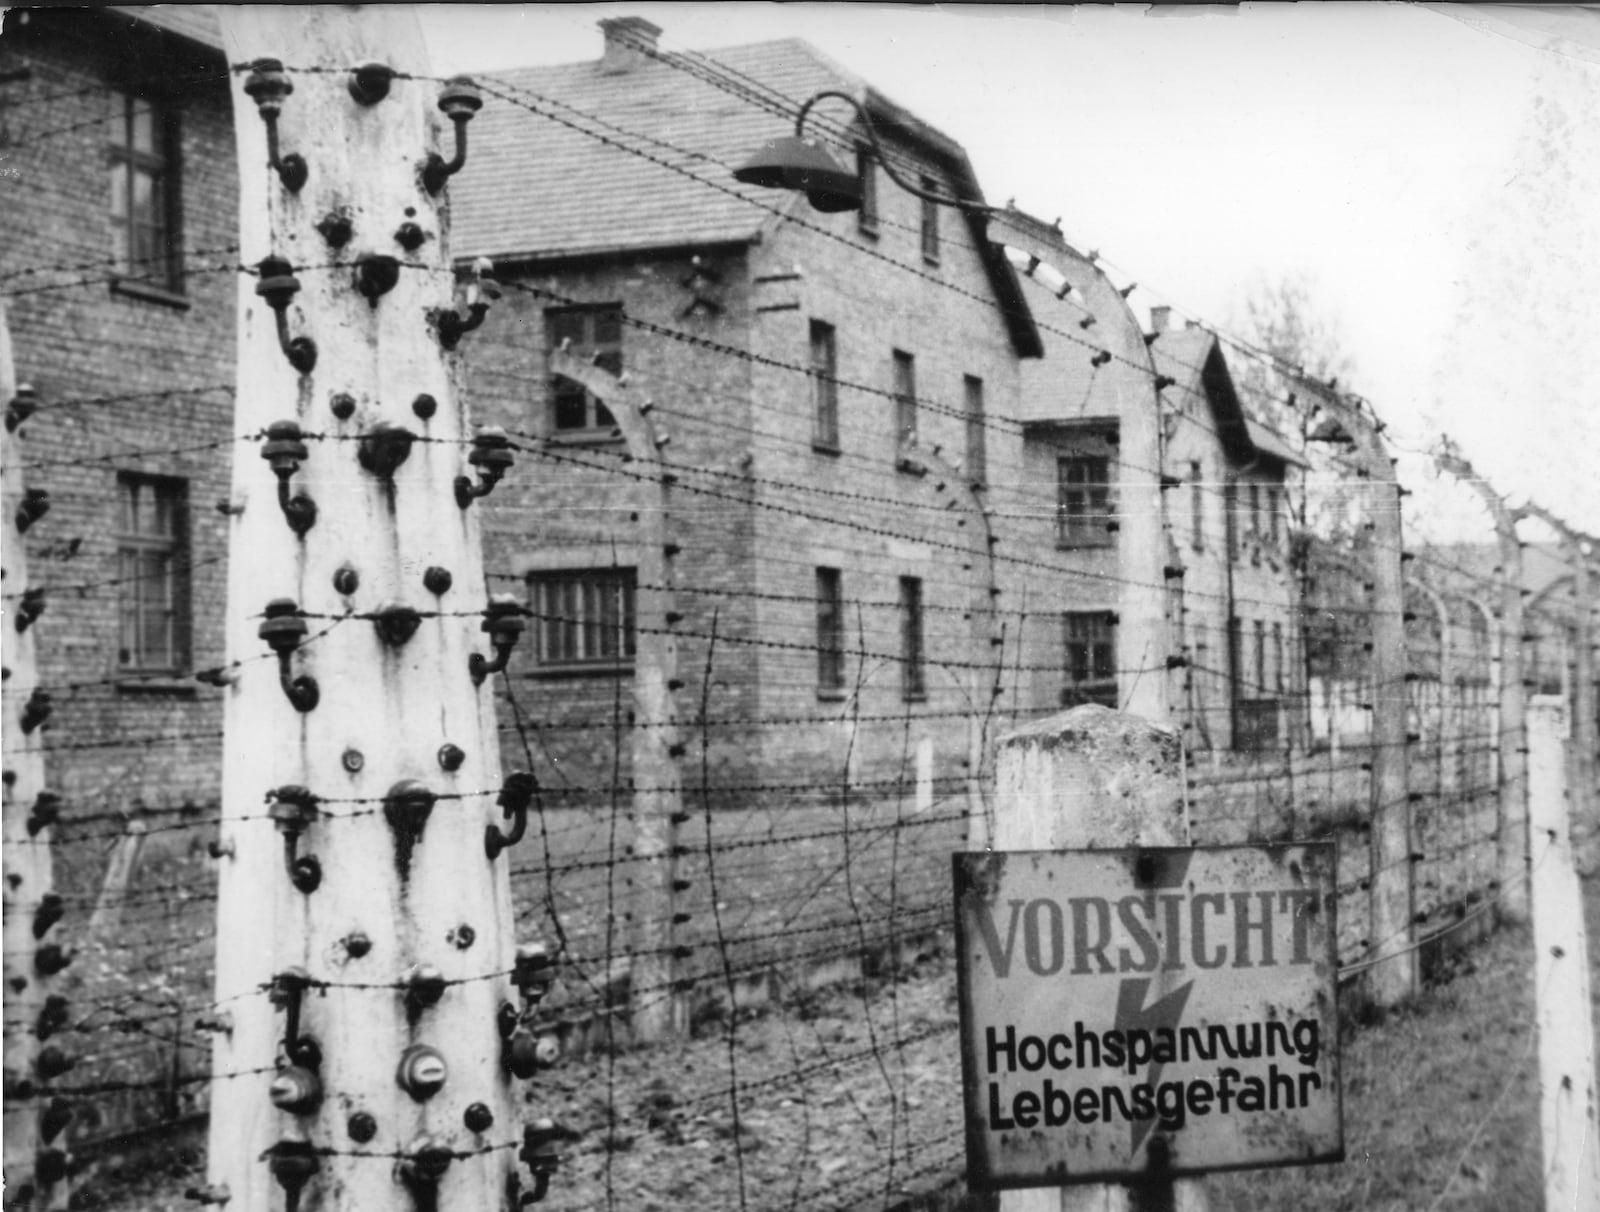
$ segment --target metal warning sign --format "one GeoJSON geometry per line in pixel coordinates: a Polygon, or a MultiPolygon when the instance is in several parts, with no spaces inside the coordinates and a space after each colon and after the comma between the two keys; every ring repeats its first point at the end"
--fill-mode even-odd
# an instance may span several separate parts
{"type": "Polygon", "coordinates": [[[961,853],[953,856],[969,1185],[979,1191],[1337,1160],[1343,1157],[1336,1004],[1336,848],[1331,842],[1292,845],[1048,852],[961,853]]]}

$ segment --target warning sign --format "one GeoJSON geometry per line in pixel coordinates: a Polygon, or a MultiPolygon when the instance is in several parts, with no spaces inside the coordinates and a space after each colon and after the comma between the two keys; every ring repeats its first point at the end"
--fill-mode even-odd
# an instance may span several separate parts
{"type": "Polygon", "coordinates": [[[979,1191],[1343,1159],[1336,1007],[1335,845],[1309,843],[1280,846],[955,854],[954,871],[969,1184],[979,1191]]]}

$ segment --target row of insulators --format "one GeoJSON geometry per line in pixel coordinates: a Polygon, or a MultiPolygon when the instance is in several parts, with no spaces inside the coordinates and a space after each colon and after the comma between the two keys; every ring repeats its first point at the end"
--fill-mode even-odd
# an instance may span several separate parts
{"type": "MultiPolygon", "coordinates": [[[[268,792],[269,814],[284,839],[284,871],[297,890],[308,895],[320,887],[322,873],[319,859],[299,852],[300,841],[307,829],[319,819],[321,798],[302,785],[287,784],[268,792]]],[[[393,785],[384,799],[384,817],[395,833],[397,862],[408,867],[410,853],[419,842],[438,796],[418,779],[404,779],[393,785]]],[[[503,851],[521,841],[526,834],[528,813],[536,786],[533,776],[520,770],[508,774],[496,798],[504,818],[511,821],[509,832],[493,824],[485,826],[484,847],[486,857],[493,862],[503,851]]],[[[438,761],[445,771],[457,770],[466,758],[463,749],[448,742],[438,751],[438,761]]],[[[457,946],[470,946],[473,935],[470,926],[458,927],[457,946]]],[[[354,749],[347,752],[347,762],[359,769],[362,760],[354,749]]],[[[232,851],[220,844],[213,848],[213,856],[220,858],[232,851]]]]}
{"type": "MultiPolygon", "coordinates": [[[[69,1002],[63,995],[47,994],[32,1026],[37,1046],[30,1076],[8,1079],[4,1093],[7,1102],[33,1100],[48,1091],[49,1084],[76,1067],[77,1058],[58,1044],[49,1041],[69,1023],[69,1002]]],[[[67,1176],[67,1154],[57,1142],[74,1116],[73,1103],[56,1095],[45,1100],[38,1116],[38,1149],[31,1178],[19,1182],[14,1192],[8,1191],[8,1202],[24,1207],[34,1201],[40,1188],[50,1188],[67,1176]]],[[[34,910],[30,933],[38,945],[32,955],[32,975],[17,974],[8,981],[9,992],[21,995],[31,980],[52,978],[70,966],[74,955],[58,943],[43,943],[46,934],[65,917],[65,902],[59,893],[44,892],[34,910]]],[[[44,488],[25,490],[11,519],[19,535],[24,535],[50,511],[50,495],[44,488]]],[[[60,819],[61,799],[55,792],[40,790],[26,820],[27,836],[34,837],[60,819]]],[[[21,636],[44,614],[47,593],[38,587],[25,589],[18,595],[12,625],[21,636]]],[[[38,730],[52,714],[51,695],[35,686],[20,711],[20,730],[26,735],[38,730]]],[[[38,395],[31,386],[23,384],[7,404],[4,421],[7,431],[14,433],[38,408],[38,395]]],[[[8,786],[13,776],[7,771],[8,786]]]]}
{"type": "MultiPolygon", "coordinates": [[[[306,714],[320,703],[320,688],[315,678],[308,675],[294,676],[291,659],[310,631],[304,614],[295,600],[281,597],[267,602],[258,633],[278,658],[280,687],[296,710],[306,714]]],[[[480,630],[487,634],[495,655],[491,659],[477,652],[469,655],[468,672],[477,687],[493,674],[506,671],[510,657],[525,628],[526,609],[510,594],[494,594],[486,606],[480,630]]],[[[413,607],[389,604],[370,616],[381,640],[390,647],[400,648],[414,635],[423,617],[413,607]]],[[[424,573],[424,586],[441,595],[452,583],[447,569],[431,568],[424,573]]],[[[335,582],[353,586],[354,570],[340,569],[335,582]]]]}
{"type": "MultiPolygon", "coordinates": [[[[292,532],[302,537],[314,527],[319,512],[316,503],[308,494],[294,492],[291,482],[309,456],[304,432],[295,420],[283,420],[271,423],[264,432],[260,454],[277,478],[277,501],[292,532]]],[[[474,435],[467,461],[479,473],[476,482],[468,475],[458,476],[452,485],[456,502],[461,509],[490,494],[515,462],[509,437],[502,427],[487,424],[474,435]]],[[[365,470],[383,480],[389,480],[407,460],[419,436],[405,427],[381,421],[357,439],[357,461],[365,470]]],[[[433,396],[423,393],[413,403],[413,409],[420,417],[429,418],[438,406],[433,396]]],[[[334,413],[343,419],[354,412],[354,399],[342,392],[333,397],[334,413]]]]}
{"type": "MultiPolygon", "coordinates": [[[[286,1012],[282,1063],[269,1087],[269,1099],[280,1110],[297,1118],[314,1114],[323,1103],[322,1052],[317,1040],[302,1031],[303,996],[318,984],[303,968],[287,968],[274,976],[270,986],[272,1001],[286,1012]]],[[[525,1079],[554,1064],[560,1051],[552,1037],[535,1038],[530,1028],[531,1019],[554,981],[553,962],[543,944],[519,945],[511,978],[524,1003],[520,1011],[508,1001],[501,1004],[496,1026],[502,1041],[502,1067],[511,1076],[525,1079]]],[[[523,1194],[518,1176],[511,1175],[515,1189],[508,1193],[515,1207],[542,1201],[559,1160],[559,1146],[566,1134],[546,1118],[526,1127],[520,1156],[530,1169],[533,1189],[523,1194]]],[[[320,1167],[320,1152],[301,1134],[283,1137],[264,1153],[271,1174],[285,1192],[288,1212],[296,1212],[304,1188],[320,1167]]],[[[449,1075],[444,1055],[430,1045],[413,1043],[402,1052],[395,1072],[395,1083],[419,1104],[432,1098],[445,1086],[449,1075]]],[[[457,1154],[430,1135],[413,1140],[398,1164],[397,1176],[420,1196],[430,1195],[457,1154]]],[[[410,1019],[441,1000],[449,984],[436,967],[416,965],[402,984],[410,1019]]],[[[380,1126],[372,1113],[357,1109],[347,1116],[345,1128],[350,1140],[361,1146],[376,1138],[380,1126]]],[[[494,1125],[494,1114],[486,1103],[474,1102],[463,1111],[463,1127],[477,1136],[494,1125]]],[[[202,1203],[226,1203],[230,1195],[225,1187],[190,1190],[190,1197],[202,1203]]],[[[357,957],[369,953],[371,944],[354,936],[344,941],[348,952],[357,957]]],[[[231,1020],[225,1015],[198,1026],[225,1031],[231,1029],[231,1020]]]]}

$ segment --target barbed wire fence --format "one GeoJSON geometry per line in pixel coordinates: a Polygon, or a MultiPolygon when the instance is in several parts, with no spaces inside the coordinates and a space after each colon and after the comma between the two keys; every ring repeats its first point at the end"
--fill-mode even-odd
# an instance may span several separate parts
{"type": "MultiPolygon", "coordinates": [[[[482,368],[488,396],[541,399],[552,370],[617,400],[618,441],[577,447],[527,424],[506,427],[524,466],[592,490],[586,509],[625,510],[662,553],[731,514],[826,532],[833,547],[864,564],[883,538],[926,545],[952,573],[922,605],[929,624],[914,655],[905,649],[902,600],[883,588],[838,599],[847,626],[814,639],[812,565],[794,557],[784,582],[751,587],[703,579],[673,555],[636,569],[635,651],[586,694],[536,668],[538,632],[593,624],[537,592],[538,573],[503,559],[539,505],[498,499],[485,503],[503,562],[488,569],[491,586],[522,587],[531,634],[500,686],[503,750],[532,774],[527,828],[511,864],[518,916],[550,940],[559,978],[537,1024],[577,1069],[541,1076],[537,1097],[566,1100],[571,1193],[552,1185],[551,1207],[617,1206],[649,1190],[647,1139],[704,1141],[702,1187],[741,1207],[847,1207],[951,1179],[962,1159],[949,962],[948,860],[986,794],[983,752],[1004,729],[1056,710],[1063,669],[1026,638],[1061,623],[1050,602],[991,591],[1043,575],[1120,583],[1115,573],[1087,573],[1060,553],[1007,542],[1007,526],[1053,525],[1060,500],[1020,478],[963,498],[959,468],[918,496],[849,491],[693,457],[705,418],[681,401],[705,383],[650,367],[607,380],[562,353],[482,368]],[[663,851],[636,847],[645,744],[672,762],[663,851]],[[745,665],[756,652],[781,701],[809,707],[771,707],[748,692],[745,665]],[[635,1022],[654,1016],[668,1023],[650,1049],[628,1050],[635,1022]],[[648,679],[672,700],[651,717],[635,687],[648,679]],[[842,669],[837,695],[815,695],[820,666],[842,669]],[[922,693],[904,693],[914,666],[922,693]]],[[[1299,624],[1274,660],[1271,640],[1197,615],[1184,621],[1185,679],[1212,687],[1174,706],[1190,740],[1189,811],[1197,844],[1339,839],[1341,977],[1353,982],[1395,952],[1420,952],[1424,977],[1526,887],[1527,869],[1507,880],[1501,844],[1522,813],[1508,768],[1527,740],[1498,713],[1512,653],[1535,652],[1533,683],[1561,676],[1584,637],[1583,604],[1537,603],[1515,624],[1502,605],[1523,590],[1503,562],[1479,568],[1436,552],[1387,549],[1358,528],[1313,537],[1313,519],[1346,508],[1371,517],[1371,474],[1341,449],[1307,448],[1295,534],[1249,536],[1256,554],[1300,579],[1299,624]],[[1407,576],[1402,684],[1373,676],[1372,562],[1403,559],[1407,576]],[[1402,939],[1373,928],[1368,892],[1399,870],[1413,900],[1402,939]],[[1379,866],[1367,841],[1376,808],[1406,813],[1411,844],[1379,866]],[[1204,744],[1205,737],[1237,734],[1239,702],[1271,703],[1275,726],[1245,748],[1204,744]],[[1387,745],[1405,752],[1402,801],[1374,790],[1387,745]],[[1384,695],[1404,705],[1404,739],[1377,741],[1372,719],[1384,695]]],[[[61,1059],[7,1092],[8,1113],[74,1114],[65,1136],[85,1161],[197,1121],[209,1103],[211,1042],[231,1010],[210,996],[220,805],[198,793],[164,803],[140,798],[177,765],[216,770],[217,728],[148,725],[116,707],[132,685],[169,679],[120,669],[85,675],[82,655],[47,659],[42,681],[54,714],[7,752],[41,759],[54,786],[49,836],[71,996],[51,1033],[61,1059]]],[[[257,456],[264,434],[206,433],[141,445],[116,410],[227,399],[225,383],[43,398],[31,423],[29,479],[257,456]]],[[[6,583],[6,613],[49,602],[33,624],[47,638],[144,583],[215,567],[223,558],[194,535],[181,563],[149,572],[123,566],[109,537],[71,511],[83,534],[30,536],[37,574],[24,590],[6,583]]],[[[75,252],[61,263],[8,269],[0,286],[13,302],[104,286],[113,271],[75,252]]],[[[688,155],[565,106],[503,90],[501,101],[581,129],[630,155],[688,155]]],[[[850,392],[864,452],[866,410],[894,407],[882,389],[767,358],[768,368],[850,392]]],[[[706,359],[758,358],[629,308],[623,321],[650,339],[692,343],[706,359]]],[[[745,440],[762,466],[794,444],[752,394],[745,440]]],[[[1199,483],[1222,550],[1240,521],[1222,483],[1199,483]]],[[[1072,316],[1040,318],[1090,359],[1106,353],[1072,316]]],[[[219,651],[195,647],[199,699],[230,672],[219,651]]],[[[538,307],[595,302],[530,284],[506,284],[538,307]]],[[[242,844],[279,846],[266,800],[242,844]]],[[[189,272],[251,273],[214,247],[189,272]]],[[[895,471],[891,457],[852,453],[865,481],[895,471]]],[[[353,618],[311,615],[304,649],[353,618]]],[[[1114,673],[1118,682],[1170,673],[1166,657],[1114,673]]],[[[358,997],[366,986],[318,977],[318,997],[358,997]]],[[[931,414],[966,419],[965,405],[921,397],[931,414]]],[[[39,1029],[7,1008],[7,1043],[39,1029]]],[[[992,416],[983,424],[1015,440],[1017,424],[992,416]]],[[[723,86],[756,91],[705,63],[723,86]]],[[[45,898],[7,911],[37,917],[45,898]]]]}

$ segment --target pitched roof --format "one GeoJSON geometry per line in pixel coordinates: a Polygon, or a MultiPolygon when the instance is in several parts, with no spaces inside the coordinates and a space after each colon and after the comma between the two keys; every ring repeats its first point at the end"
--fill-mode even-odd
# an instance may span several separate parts
{"type": "MultiPolygon", "coordinates": [[[[641,52],[626,71],[607,71],[602,60],[529,68],[479,77],[487,102],[469,130],[473,152],[454,186],[454,247],[458,257],[490,256],[504,263],[750,241],[791,211],[818,222],[800,198],[735,183],[731,173],[761,142],[790,133],[798,106],[820,88],[840,89],[859,99],[888,132],[921,145],[926,156],[942,164],[959,196],[982,199],[970,164],[956,142],[923,124],[798,38],[717,49],[714,58],[694,53],[641,52]]],[[[1010,267],[986,239],[976,238],[986,257],[989,278],[1021,356],[1037,356],[1038,335],[1010,267]]],[[[846,132],[835,142],[848,156],[853,141],[846,132]]],[[[969,216],[980,238],[984,220],[969,216]]]]}
{"type": "Polygon", "coordinates": [[[220,22],[211,4],[159,4],[147,6],[108,6],[109,11],[122,14],[159,29],[181,36],[208,48],[221,50],[223,45],[220,22]]]}
{"type": "Polygon", "coordinates": [[[1266,425],[1246,416],[1245,422],[1248,435],[1252,444],[1261,455],[1306,469],[1309,465],[1306,460],[1291,447],[1283,437],[1266,425]]]}
{"type": "Polygon", "coordinates": [[[1248,428],[1248,422],[1216,335],[1203,328],[1185,328],[1159,333],[1150,346],[1157,372],[1173,378],[1178,389],[1206,400],[1215,420],[1216,431],[1225,451],[1239,461],[1248,461],[1257,451],[1248,428]]]}

